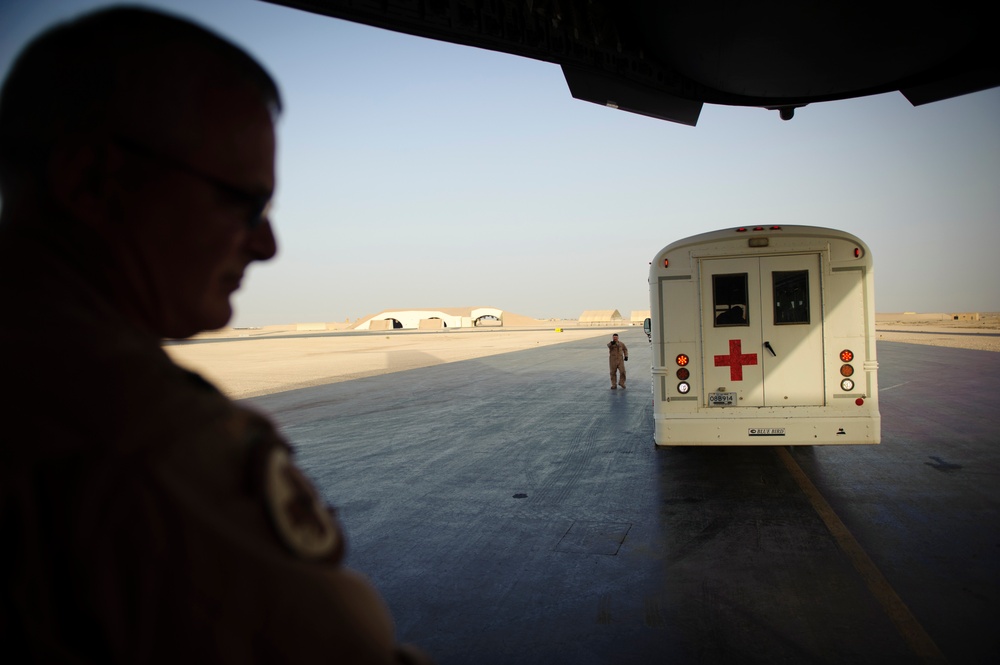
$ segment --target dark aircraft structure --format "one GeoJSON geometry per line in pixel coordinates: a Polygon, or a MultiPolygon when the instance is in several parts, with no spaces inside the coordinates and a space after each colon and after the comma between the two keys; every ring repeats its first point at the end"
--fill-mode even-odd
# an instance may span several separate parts
{"type": "Polygon", "coordinates": [[[679,2],[675,0],[265,0],[272,3],[404,33],[560,64],[573,97],[583,100],[694,127],[704,104],[772,108],[786,121],[807,104],[899,91],[915,106],[1000,86],[1000,47],[989,3],[905,3],[882,0],[830,2],[793,0],[679,2]]]}

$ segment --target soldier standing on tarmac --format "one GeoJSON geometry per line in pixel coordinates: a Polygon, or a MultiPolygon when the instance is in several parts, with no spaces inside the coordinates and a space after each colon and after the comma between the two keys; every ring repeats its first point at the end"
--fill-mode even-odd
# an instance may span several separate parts
{"type": "Polygon", "coordinates": [[[619,341],[619,334],[613,334],[612,341],[607,344],[609,351],[609,362],[611,385],[612,390],[616,389],[619,384],[622,389],[626,389],[626,372],[624,362],[628,360],[628,350],[625,344],[619,341]],[[616,382],[616,371],[618,376],[616,382]]]}

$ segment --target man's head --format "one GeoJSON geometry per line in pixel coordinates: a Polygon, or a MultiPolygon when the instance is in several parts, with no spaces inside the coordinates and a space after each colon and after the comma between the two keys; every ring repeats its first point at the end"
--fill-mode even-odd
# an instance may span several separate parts
{"type": "Polygon", "coordinates": [[[617,342],[619,337],[618,334],[613,334],[613,336],[612,341],[617,342]]]}
{"type": "Polygon", "coordinates": [[[103,250],[116,290],[123,312],[156,335],[179,338],[226,324],[231,315],[230,299],[250,262],[272,258],[277,247],[263,207],[274,191],[274,119],[280,111],[280,97],[273,80],[251,57],[222,38],[185,20],[142,9],[121,8],[98,12],[56,27],[36,39],[18,58],[0,94],[0,189],[4,202],[4,223],[23,226],[61,224],[85,230],[103,250]]]}

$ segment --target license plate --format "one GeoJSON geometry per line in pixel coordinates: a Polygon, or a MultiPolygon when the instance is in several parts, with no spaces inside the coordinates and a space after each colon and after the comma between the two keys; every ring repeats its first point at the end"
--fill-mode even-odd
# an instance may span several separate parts
{"type": "Polygon", "coordinates": [[[708,394],[709,406],[735,406],[737,394],[736,392],[714,392],[708,394]]]}

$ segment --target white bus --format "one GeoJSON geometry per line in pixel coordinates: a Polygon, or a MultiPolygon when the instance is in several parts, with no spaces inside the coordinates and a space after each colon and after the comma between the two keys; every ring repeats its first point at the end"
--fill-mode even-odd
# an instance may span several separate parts
{"type": "Polygon", "coordinates": [[[654,440],[657,446],[875,444],[880,442],[872,260],[868,247],[852,234],[825,228],[802,226],[739,227],[697,235],[672,243],[655,255],[649,274],[651,316],[646,325],[653,351],[654,440]]]}

